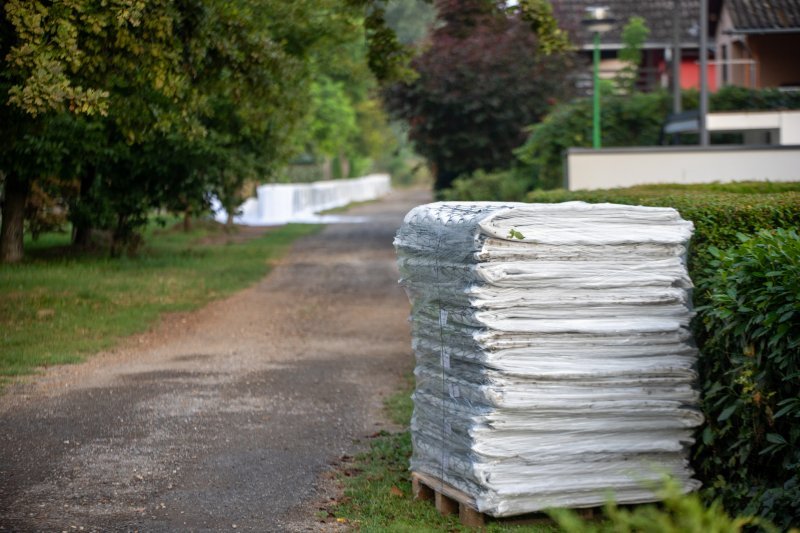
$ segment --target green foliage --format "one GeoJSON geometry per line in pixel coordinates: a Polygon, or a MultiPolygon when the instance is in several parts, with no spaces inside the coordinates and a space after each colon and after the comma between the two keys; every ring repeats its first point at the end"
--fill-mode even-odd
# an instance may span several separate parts
{"type": "Polygon", "coordinates": [[[0,378],[31,373],[38,367],[79,361],[83,356],[111,346],[124,336],[145,330],[164,313],[190,310],[245,287],[264,276],[295,239],[317,230],[319,226],[291,225],[268,232],[264,236],[242,243],[230,243],[220,236],[221,229],[215,223],[188,233],[175,230],[151,230],[150,239],[138,258],[111,260],[104,257],[65,254],[70,236],[62,234],[45,234],[36,242],[28,242],[28,261],[14,265],[0,265],[0,378]],[[217,243],[203,243],[209,239],[217,243]]]}
{"type": "Polygon", "coordinates": [[[579,518],[572,510],[553,510],[548,513],[558,524],[564,533],[626,533],[630,532],[653,533],[731,533],[757,530],[769,532],[778,531],[772,525],[763,520],[752,517],[743,517],[731,518],[717,501],[706,506],[697,494],[682,495],[678,482],[667,478],[662,488],[656,491],[662,502],[658,505],[640,505],[628,509],[620,508],[612,501],[606,504],[604,513],[606,520],[595,523],[589,523],[579,518]]]}
{"type": "Polygon", "coordinates": [[[564,52],[546,54],[530,25],[517,17],[511,17],[493,2],[485,0],[444,0],[437,3],[440,23],[432,33],[430,46],[411,63],[419,75],[414,81],[394,85],[386,91],[386,103],[393,116],[408,123],[410,138],[418,152],[429,160],[436,176],[435,189],[446,189],[457,176],[477,171],[509,168],[512,151],[524,141],[524,126],[540,119],[557,99],[569,95],[572,87],[569,78],[572,68],[572,55],[564,52]]]}
{"type": "Polygon", "coordinates": [[[618,59],[626,64],[617,76],[618,83],[622,89],[629,93],[634,91],[637,79],[639,66],[642,60],[642,47],[650,33],[645,21],[642,17],[634,16],[629,19],[627,23],[623,28],[621,35],[623,46],[618,55],[618,59]]]}
{"type": "MultiPolygon", "coordinates": [[[[307,163],[304,181],[359,176],[373,171],[386,169],[380,167],[381,163],[397,146],[398,138],[390,127],[381,102],[376,96],[377,81],[367,65],[368,47],[364,35],[354,30],[357,26],[345,27],[339,36],[340,45],[324,47],[315,52],[312,68],[311,97],[307,115],[295,138],[295,142],[307,163]]],[[[281,178],[296,179],[298,168],[295,164],[293,168],[278,172],[281,178]]]]}
{"type": "MultiPolygon", "coordinates": [[[[338,133],[344,142],[355,143],[354,127],[361,103],[369,98],[366,87],[374,82],[367,65],[379,76],[393,79],[402,74],[411,52],[399,44],[383,19],[381,2],[366,0],[295,0],[287,3],[264,0],[124,0],[101,4],[91,0],[53,2],[8,0],[0,13],[0,102],[0,153],[0,172],[7,177],[2,186],[16,198],[27,195],[32,181],[53,174],[79,182],[79,190],[65,199],[78,236],[93,228],[113,230],[115,249],[135,243],[151,208],[163,208],[195,214],[205,210],[213,193],[230,212],[239,204],[250,180],[275,174],[303,145],[297,138],[306,118],[311,91],[332,96],[317,99],[317,108],[339,120],[333,133],[316,131],[328,143],[338,133]],[[330,50],[339,54],[314,85],[316,66],[331,57],[330,50]],[[350,68],[348,80],[330,74],[350,68]],[[349,106],[341,99],[342,83],[350,99],[349,106]],[[359,43],[358,53],[339,61],[354,49],[352,43],[359,43]]],[[[0,260],[18,260],[23,247],[19,221],[24,199],[6,204],[0,241],[0,260]]],[[[367,167],[369,156],[358,152],[353,167],[367,167]]]]}
{"type": "MultiPolygon", "coordinates": [[[[563,182],[562,160],[564,152],[571,147],[590,147],[592,142],[592,105],[590,99],[582,99],[555,107],[540,123],[529,128],[529,135],[525,143],[516,150],[515,154],[521,163],[521,171],[529,174],[533,188],[549,189],[559,187],[563,182]]],[[[658,144],[663,121],[670,109],[670,96],[665,92],[650,93],[636,93],[622,97],[610,95],[604,97],[601,108],[602,144],[607,147],[622,146],[645,146],[658,144]]]]}
{"type": "Polygon", "coordinates": [[[356,113],[350,100],[344,90],[343,84],[321,76],[311,86],[311,104],[313,116],[311,124],[311,132],[315,146],[323,155],[334,156],[346,148],[349,140],[356,133],[356,113]]]}
{"type": "Polygon", "coordinates": [[[75,182],[65,182],[52,178],[43,178],[32,183],[30,193],[27,200],[25,212],[26,231],[30,234],[33,240],[37,240],[42,233],[56,231],[61,231],[67,222],[67,207],[63,199],[75,189],[75,182]]]}
{"type": "MultiPolygon", "coordinates": [[[[571,147],[591,147],[592,116],[591,101],[586,98],[558,105],[539,123],[529,127],[529,136],[523,145],[515,151],[523,172],[530,176],[532,188],[550,189],[560,187],[563,179],[563,159],[565,151],[571,147]]],[[[663,91],[645,94],[637,93],[623,96],[615,95],[604,95],[601,107],[602,143],[603,147],[630,146],[657,146],[661,139],[661,130],[668,115],[671,111],[671,96],[663,91]]],[[[773,89],[754,90],[729,86],[720,90],[710,96],[711,111],[790,109],[800,109],[800,94],[784,92],[773,89]]],[[[697,92],[687,90],[683,95],[684,108],[691,109],[697,106],[697,92]]],[[[692,136],[685,136],[682,140],[692,142],[692,136]]]]}
{"type": "Polygon", "coordinates": [[[528,23],[538,38],[540,48],[544,54],[562,53],[572,50],[573,46],[566,31],[558,27],[557,21],[553,15],[553,10],[550,2],[543,0],[522,0],[517,3],[516,9],[519,13],[522,20],[528,23]]]}
{"type": "Polygon", "coordinates": [[[784,91],[774,88],[756,90],[734,86],[726,86],[711,95],[709,104],[711,112],[718,111],[772,110],[777,109],[800,109],[800,92],[792,91],[784,91]]]}
{"type": "Polygon", "coordinates": [[[442,191],[441,197],[445,200],[474,201],[515,201],[523,197],[530,188],[530,179],[526,177],[517,169],[505,171],[486,172],[479,170],[472,174],[455,179],[449,188],[442,191]]]}
{"type": "Polygon", "coordinates": [[[509,239],[513,239],[524,240],[525,236],[520,232],[512,228],[510,230],[507,238],[509,239]]]}
{"type": "Polygon", "coordinates": [[[713,247],[708,250],[713,257],[697,284],[697,290],[703,292],[707,304],[699,308],[705,335],[702,364],[704,408],[708,421],[696,453],[703,477],[711,481],[708,493],[721,497],[727,506],[768,517],[783,527],[800,523],[800,282],[800,237],[795,230],[778,230],[772,231],[763,230],[752,236],[738,235],[741,243],[726,250],[713,247]]]}
{"type": "Polygon", "coordinates": [[[412,80],[416,74],[407,66],[413,55],[412,50],[398,41],[394,32],[385,22],[385,10],[377,5],[373,5],[366,16],[364,23],[368,45],[367,59],[370,69],[379,81],[389,81],[412,80]]]}

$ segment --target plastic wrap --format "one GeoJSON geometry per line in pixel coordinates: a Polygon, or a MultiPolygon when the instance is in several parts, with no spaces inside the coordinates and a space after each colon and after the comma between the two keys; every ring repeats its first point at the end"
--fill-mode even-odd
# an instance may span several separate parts
{"type": "Polygon", "coordinates": [[[575,202],[546,204],[440,202],[417,207],[407,214],[395,240],[402,283],[412,304],[412,341],[416,359],[411,469],[439,478],[473,497],[479,511],[495,516],[510,516],[557,506],[582,507],[602,504],[611,492],[620,504],[655,501],[653,482],[666,473],[678,480],[686,492],[698,488],[686,459],[694,428],[702,422],[694,383],[697,352],[689,333],[691,281],[685,267],[686,246],[694,228],[673,209],[575,202]]]}

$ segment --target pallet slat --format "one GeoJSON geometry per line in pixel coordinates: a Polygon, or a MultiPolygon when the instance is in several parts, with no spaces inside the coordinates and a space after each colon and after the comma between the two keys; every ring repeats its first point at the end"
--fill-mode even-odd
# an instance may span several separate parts
{"type": "MultiPolygon", "coordinates": [[[[552,523],[552,519],[543,513],[532,513],[520,516],[497,518],[478,511],[474,497],[431,475],[418,472],[412,472],[412,492],[415,499],[422,501],[433,501],[438,512],[443,515],[452,515],[457,513],[461,524],[467,527],[483,527],[489,522],[496,522],[511,525],[526,525],[548,523],[552,523]]],[[[594,519],[601,515],[599,507],[574,509],[582,519],[594,519]]]]}

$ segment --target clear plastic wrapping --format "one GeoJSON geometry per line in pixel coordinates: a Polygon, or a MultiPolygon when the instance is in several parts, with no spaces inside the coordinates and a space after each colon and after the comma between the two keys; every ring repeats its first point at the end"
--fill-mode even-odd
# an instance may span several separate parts
{"type": "Polygon", "coordinates": [[[555,506],[580,507],[602,504],[611,492],[621,504],[656,500],[652,482],[668,472],[688,491],[698,488],[686,459],[694,428],[702,422],[694,383],[697,352],[689,334],[691,281],[685,267],[686,246],[694,228],[673,209],[575,202],[547,204],[441,202],[417,207],[407,214],[395,240],[402,283],[412,304],[412,342],[417,361],[412,428],[412,469],[438,478],[471,495],[480,511],[497,517],[521,514],[555,506]]]}

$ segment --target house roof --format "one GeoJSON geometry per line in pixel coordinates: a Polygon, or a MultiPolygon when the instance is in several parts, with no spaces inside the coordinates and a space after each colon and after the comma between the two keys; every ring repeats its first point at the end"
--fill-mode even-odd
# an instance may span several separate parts
{"type": "Polygon", "coordinates": [[[800,32],[800,0],[726,0],[723,5],[729,11],[735,32],[743,33],[800,32]]]}
{"type": "MultiPolygon", "coordinates": [[[[573,41],[581,47],[591,48],[592,35],[581,26],[581,20],[585,18],[586,8],[594,6],[606,6],[610,8],[611,15],[617,22],[612,30],[601,35],[601,40],[605,48],[622,48],[621,32],[630,17],[637,16],[644,18],[650,33],[643,48],[663,48],[672,44],[672,25],[674,6],[674,0],[552,0],[553,13],[561,28],[568,31],[573,41]]],[[[700,0],[679,0],[681,17],[681,47],[686,48],[698,48],[700,0]]]]}

